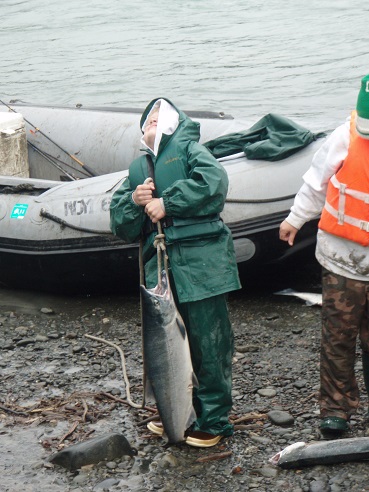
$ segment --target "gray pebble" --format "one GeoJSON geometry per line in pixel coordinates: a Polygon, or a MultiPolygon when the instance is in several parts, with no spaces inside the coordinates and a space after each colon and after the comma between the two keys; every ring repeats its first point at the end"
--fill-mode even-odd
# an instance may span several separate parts
{"type": "Polygon", "coordinates": [[[309,492],[330,492],[331,490],[330,485],[325,482],[321,480],[316,480],[312,482],[311,482],[309,490],[309,492]]]}
{"type": "Polygon", "coordinates": [[[54,310],[53,309],[44,307],[45,308],[41,308],[40,311],[44,314],[54,314],[54,310]]]}
{"type": "Polygon", "coordinates": [[[267,388],[261,388],[263,389],[259,389],[257,392],[259,395],[264,397],[271,398],[275,396],[276,396],[277,392],[275,389],[267,388]]]}
{"type": "Polygon", "coordinates": [[[26,338],[17,342],[17,346],[25,346],[30,344],[34,344],[36,340],[33,338],[26,338]]]}
{"type": "Polygon", "coordinates": [[[272,423],[279,426],[283,426],[292,425],[294,422],[294,417],[287,412],[283,411],[276,410],[272,410],[267,414],[272,423]]]}
{"type": "Polygon", "coordinates": [[[104,491],[104,492],[109,490],[116,485],[120,484],[119,483],[119,479],[113,478],[109,478],[101,482],[94,486],[93,491],[104,491]]]}

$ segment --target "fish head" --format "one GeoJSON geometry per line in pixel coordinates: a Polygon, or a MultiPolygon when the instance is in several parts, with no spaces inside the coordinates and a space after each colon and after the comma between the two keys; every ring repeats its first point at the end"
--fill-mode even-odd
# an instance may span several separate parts
{"type": "Polygon", "coordinates": [[[170,287],[168,278],[166,272],[163,270],[161,277],[161,281],[154,288],[148,289],[141,284],[140,288],[142,303],[145,312],[151,316],[156,316],[160,314],[160,317],[170,316],[173,311],[174,299],[170,287]]]}
{"type": "Polygon", "coordinates": [[[150,300],[156,299],[158,300],[169,300],[172,298],[172,294],[169,283],[169,279],[164,269],[161,274],[161,280],[154,288],[148,289],[143,285],[140,285],[140,289],[143,299],[150,300]]]}
{"type": "Polygon", "coordinates": [[[284,457],[289,454],[306,446],[306,443],[304,442],[299,441],[288,446],[273,456],[269,459],[269,462],[274,465],[278,465],[282,457],[284,457]]]}

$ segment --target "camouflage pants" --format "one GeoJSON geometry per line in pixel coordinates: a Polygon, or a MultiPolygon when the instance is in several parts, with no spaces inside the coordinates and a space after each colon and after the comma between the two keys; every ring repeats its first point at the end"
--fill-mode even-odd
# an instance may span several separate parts
{"type": "Polygon", "coordinates": [[[322,278],[323,301],[322,314],[321,358],[320,363],[320,411],[321,417],[334,416],[348,419],[357,409],[359,402],[359,391],[354,371],[357,337],[359,336],[362,350],[369,353],[369,282],[361,282],[338,275],[323,269],[322,278]]]}

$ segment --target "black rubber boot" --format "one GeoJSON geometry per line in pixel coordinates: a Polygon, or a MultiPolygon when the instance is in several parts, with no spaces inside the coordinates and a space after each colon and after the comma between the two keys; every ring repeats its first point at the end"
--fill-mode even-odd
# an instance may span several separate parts
{"type": "MultiPolygon", "coordinates": [[[[368,395],[369,397],[369,353],[363,351],[362,354],[362,358],[363,372],[365,387],[368,395]]],[[[369,409],[366,414],[367,419],[369,419],[369,409]]]]}

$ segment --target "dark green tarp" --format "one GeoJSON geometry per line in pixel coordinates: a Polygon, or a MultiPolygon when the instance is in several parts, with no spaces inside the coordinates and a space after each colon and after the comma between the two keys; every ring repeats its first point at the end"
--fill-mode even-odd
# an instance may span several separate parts
{"type": "Polygon", "coordinates": [[[318,138],[325,136],[323,132],[315,134],[285,117],[275,114],[270,113],[262,118],[248,130],[228,134],[209,141],[204,144],[216,158],[220,158],[241,152],[245,152],[246,157],[251,160],[259,160],[275,161],[283,159],[291,155],[305,147],[318,138]]]}

